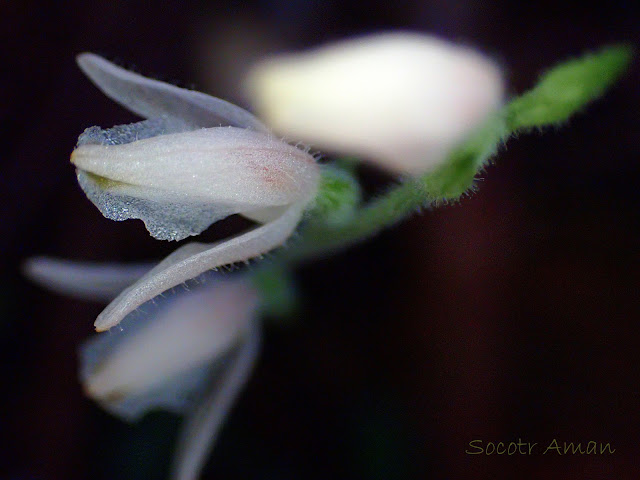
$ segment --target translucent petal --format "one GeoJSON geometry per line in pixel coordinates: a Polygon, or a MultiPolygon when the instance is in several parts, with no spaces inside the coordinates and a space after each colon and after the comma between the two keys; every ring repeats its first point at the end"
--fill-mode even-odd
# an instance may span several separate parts
{"type": "Polygon", "coordinates": [[[122,183],[111,182],[78,169],[77,176],[79,184],[89,199],[106,218],[117,221],[123,221],[129,219],[142,219],[149,233],[156,239],[178,241],[190,236],[197,235],[208,228],[213,223],[245,208],[243,204],[231,206],[218,203],[213,205],[205,202],[191,201],[181,196],[152,188],[140,187],[122,183]]]}
{"type": "Polygon", "coordinates": [[[259,352],[260,344],[260,333],[258,324],[254,321],[251,331],[226,370],[211,386],[209,391],[186,420],[179,437],[175,461],[171,477],[174,480],[196,480],[214,444],[223,422],[236,398],[247,381],[259,352]]]}
{"type": "Polygon", "coordinates": [[[255,117],[244,109],[220,99],[195,91],[184,89],[125,70],[97,55],[89,53],[83,53],[77,56],[78,65],[94,84],[110,98],[131,111],[145,118],[170,117],[180,120],[194,127],[232,126],[262,131],[267,131],[266,127],[255,117]]]}
{"type": "Polygon", "coordinates": [[[191,406],[194,397],[201,393],[209,382],[208,378],[226,366],[226,354],[244,337],[258,305],[258,297],[254,289],[245,281],[226,277],[224,281],[213,280],[193,291],[161,298],[147,305],[135,321],[128,319],[121,328],[98,336],[85,344],[81,351],[81,379],[88,396],[99,402],[109,411],[130,420],[138,418],[151,408],[160,408],[179,412],[191,406]]]}
{"type": "Polygon", "coordinates": [[[120,292],[140,278],[151,269],[152,264],[132,264],[128,265],[70,261],[46,257],[35,257],[27,260],[23,266],[23,272],[33,282],[53,291],[83,299],[108,302],[117,296],[120,292]]]}
{"type": "Polygon", "coordinates": [[[80,136],[76,146],[89,145],[119,145],[157,136],[194,130],[182,121],[172,118],[153,118],[146,120],[130,124],[118,125],[108,129],[103,129],[97,126],[87,128],[80,136]]]}
{"type": "Polygon", "coordinates": [[[166,258],[137,282],[122,292],[96,319],[95,326],[98,331],[106,330],[118,324],[129,314],[144,303],[167,290],[201,274],[206,271],[228,264],[245,261],[265,253],[281,245],[294,231],[302,216],[305,204],[295,204],[290,207],[278,218],[271,222],[229,239],[211,245],[196,243],[190,243],[178,249],[166,258]]]}

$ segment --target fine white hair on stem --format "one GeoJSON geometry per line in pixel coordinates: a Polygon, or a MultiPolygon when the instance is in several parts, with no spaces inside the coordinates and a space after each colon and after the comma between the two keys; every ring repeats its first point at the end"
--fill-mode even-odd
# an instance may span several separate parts
{"type": "Polygon", "coordinates": [[[214,244],[190,243],[176,250],[140,279],[121,293],[96,319],[95,326],[97,331],[103,331],[118,325],[124,317],[149,300],[167,290],[201,274],[206,271],[229,264],[246,261],[263,254],[281,245],[294,231],[302,216],[305,205],[293,204],[276,219],[237,236],[214,244]]]}
{"type": "Polygon", "coordinates": [[[103,93],[127,109],[145,118],[170,117],[181,121],[190,126],[200,128],[208,127],[231,126],[263,131],[268,129],[254,116],[244,109],[218,98],[199,92],[185,89],[140,75],[122,68],[97,55],[90,53],[82,53],[77,56],[77,62],[80,68],[103,93]]]}
{"type": "Polygon", "coordinates": [[[236,398],[246,383],[259,353],[261,336],[258,322],[253,321],[250,330],[227,369],[211,386],[209,391],[195,409],[187,418],[180,434],[177,446],[171,480],[196,480],[216,440],[225,419],[236,398]]]}
{"type": "Polygon", "coordinates": [[[23,273],[35,283],[55,292],[86,300],[105,302],[112,300],[123,290],[138,280],[153,267],[152,263],[144,263],[124,265],[74,261],[41,256],[28,259],[23,265],[23,273]]]}

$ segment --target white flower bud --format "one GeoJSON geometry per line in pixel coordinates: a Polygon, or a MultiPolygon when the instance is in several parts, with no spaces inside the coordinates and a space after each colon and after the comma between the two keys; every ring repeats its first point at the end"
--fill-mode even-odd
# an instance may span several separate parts
{"type": "Polygon", "coordinates": [[[261,117],[278,132],[341,153],[360,155],[391,171],[418,174],[437,166],[454,147],[501,105],[503,98],[503,81],[501,71],[495,63],[469,48],[461,47],[433,37],[417,34],[401,33],[368,36],[322,47],[305,53],[276,57],[258,64],[249,75],[247,82],[248,91],[261,117]]]}

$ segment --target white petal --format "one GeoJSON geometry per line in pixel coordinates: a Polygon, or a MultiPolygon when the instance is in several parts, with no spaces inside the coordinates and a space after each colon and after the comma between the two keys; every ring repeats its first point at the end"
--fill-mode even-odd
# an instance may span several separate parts
{"type": "Polygon", "coordinates": [[[240,203],[260,207],[286,205],[309,196],[309,191],[313,192],[318,178],[318,167],[311,155],[270,135],[239,128],[213,128],[159,136],[121,145],[83,145],[74,150],[71,160],[79,169],[113,181],[187,196],[204,201],[220,203],[240,203]]]}
{"type": "Polygon", "coordinates": [[[495,63],[475,51],[432,37],[416,34],[401,33],[373,35],[329,45],[307,53],[277,57],[258,65],[249,76],[248,87],[258,111],[271,127],[282,134],[337,151],[369,157],[383,167],[400,172],[421,173],[436,166],[450,150],[501,105],[504,92],[502,73],[495,63]]]}
{"type": "MultiPolygon", "coordinates": [[[[220,359],[191,369],[154,386],[145,391],[131,392],[120,392],[114,390],[112,395],[94,399],[106,410],[112,414],[126,421],[135,421],[151,410],[160,409],[178,414],[182,414],[194,407],[194,403],[205,391],[212,377],[220,373],[221,364],[226,355],[223,354],[220,359]]],[[[114,329],[107,333],[100,334],[82,344],[80,351],[80,380],[83,385],[87,384],[93,372],[102,364],[108,356],[113,354],[126,336],[134,335],[147,326],[148,314],[144,313],[145,321],[139,318],[134,321],[125,321],[123,329],[114,329]]]]}
{"type": "Polygon", "coordinates": [[[275,207],[269,207],[261,208],[257,210],[246,210],[241,213],[244,217],[259,223],[267,223],[274,220],[283,214],[288,207],[289,206],[277,206],[275,207]]]}
{"type": "MultiPolygon", "coordinates": [[[[96,399],[102,408],[111,414],[127,422],[134,422],[139,420],[150,411],[159,410],[170,412],[180,415],[187,413],[195,407],[209,385],[212,379],[220,375],[224,368],[225,358],[230,354],[226,354],[220,359],[211,364],[204,364],[182,373],[144,392],[122,396],[116,393],[111,397],[103,399],[96,399]]],[[[87,345],[88,350],[91,345],[87,345]]]]}
{"type": "Polygon", "coordinates": [[[44,257],[35,257],[27,260],[23,266],[23,273],[33,282],[53,291],[82,299],[100,301],[109,301],[116,297],[120,292],[138,280],[151,269],[152,264],[107,264],[88,262],[80,262],[44,257]]]}
{"type": "Polygon", "coordinates": [[[72,161],[79,169],[79,181],[86,194],[108,219],[123,220],[130,218],[141,218],[153,236],[160,239],[179,240],[201,232],[214,222],[231,214],[284,206],[312,197],[316,192],[320,171],[312,156],[267,134],[232,127],[207,129],[159,136],[120,145],[83,144],[73,151],[72,161]]]}
{"type": "Polygon", "coordinates": [[[148,409],[156,407],[177,411],[188,406],[197,390],[204,386],[213,371],[212,362],[230,350],[246,333],[258,305],[258,295],[251,285],[243,280],[226,277],[224,281],[214,281],[190,293],[178,295],[168,301],[162,300],[141,318],[128,322],[122,330],[99,335],[83,347],[81,377],[87,395],[103,404],[110,411],[128,419],[138,418],[148,409]]]}
{"type": "Polygon", "coordinates": [[[175,462],[171,477],[174,480],[196,480],[214,444],[223,422],[236,398],[247,381],[258,354],[260,345],[260,334],[258,324],[254,321],[251,332],[225,373],[212,387],[209,393],[200,403],[198,407],[187,419],[182,429],[178,443],[175,458],[175,462]]]}
{"type": "Polygon", "coordinates": [[[131,111],[145,118],[170,117],[182,120],[187,124],[196,127],[234,126],[262,131],[268,130],[259,120],[247,111],[223,100],[195,91],[184,89],[128,71],[92,53],[84,53],[77,56],[78,65],[94,84],[110,98],[131,111]]]}
{"type": "Polygon", "coordinates": [[[103,331],[118,325],[125,317],[141,305],[167,290],[199,275],[204,272],[225,265],[245,261],[265,253],[283,244],[295,229],[302,216],[304,205],[294,204],[285,211],[280,217],[273,221],[232,238],[211,245],[196,243],[190,243],[176,250],[136,283],[125,290],[97,317],[95,324],[96,330],[103,331]]]}

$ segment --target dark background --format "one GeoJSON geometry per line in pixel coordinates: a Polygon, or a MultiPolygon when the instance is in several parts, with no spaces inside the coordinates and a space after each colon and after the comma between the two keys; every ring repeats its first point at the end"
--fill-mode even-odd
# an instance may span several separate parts
{"type": "MultiPolygon", "coordinates": [[[[357,248],[299,270],[302,306],[294,323],[268,326],[263,355],[253,377],[230,418],[205,473],[205,478],[496,479],[583,479],[640,478],[640,390],[638,304],[639,69],[636,62],[629,74],[604,98],[562,127],[513,139],[481,180],[479,192],[456,205],[423,213],[357,248]],[[609,456],[466,456],[469,440],[518,441],[610,442],[617,451],[609,456]]],[[[65,299],[35,288],[19,276],[19,263],[31,255],[46,254],[76,259],[124,261],[159,258],[176,247],[149,238],[141,223],[106,221],[81,193],[68,159],[79,132],[91,125],[111,126],[134,119],[93,87],[74,65],[74,55],[88,49],[160,78],[181,81],[218,96],[243,102],[236,86],[250,60],[264,53],[302,47],[379,29],[410,28],[475,45],[505,64],[511,94],[525,91],[545,67],[605,44],[622,41],[637,45],[639,20],[631,1],[605,2],[589,8],[564,2],[426,1],[385,2],[280,0],[210,2],[185,0],[178,2],[3,2],[0,8],[1,61],[0,90],[0,274],[3,288],[0,293],[0,479],[163,478],[178,420],[158,413],[132,428],[112,418],[83,397],[76,378],[76,347],[89,333],[101,306],[65,299]]],[[[206,238],[223,237],[238,227],[232,219],[210,229],[206,238]]],[[[389,180],[378,172],[361,170],[372,189],[389,180]]]]}

